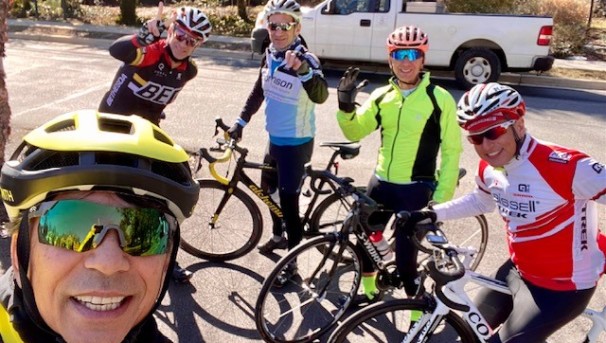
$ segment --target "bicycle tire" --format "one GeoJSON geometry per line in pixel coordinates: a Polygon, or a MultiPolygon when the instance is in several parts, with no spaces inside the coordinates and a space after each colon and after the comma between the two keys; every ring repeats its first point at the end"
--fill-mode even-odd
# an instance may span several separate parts
{"type": "Polygon", "coordinates": [[[192,217],[185,221],[181,230],[181,239],[180,246],[183,250],[196,257],[216,262],[231,260],[243,256],[252,250],[258,243],[262,235],[263,221],[262,215],[258,207],[252,198],[239,188],[235,188],[230,198],[217,219],[216,223],[212,225],[211,221],[220,201],[226,192],[228,187],[215,180],[209,179],[197,179],[200,186],[200,197],[192,217]]]}
{"type": "MultiPolygon", "coordinates": [[[[488,244],[489,234],[488,223],[484,215],[479,215],[474,217],[469,217],[446,221],[441,227],[450,243],[456,246],[466,247],[471,246],[478,251],[470,265],[470,269],[475,271],[479,265],[485,253],[488,244]]],[[[430,244],[423,239],[419,250],[418,263],[426,259],[433,250],[430,244]]],[[[391,246],[395,252],[395,243],[393,217],[386,227],[390,231],[383,234],[388,238],[391,246]]]]}
{"type": "MultiPolygon", "coordinates": [[[[328,340],[329,343],[358,342],[402,342],[405,335],[411,326],[410,311],[415,310],[428,314],[435,310],[426,301],[414,299],[398,299],[378,303],[357,312],[348,318],[335,329],[328,340]]],[[[452,311],[442,317],[435,329],[428,333],[427,340],[422,342],[445,343],[461,342],[466,343],[475,343],[476,339],[474,333],[465,321],[452,311]]],[[[411,342],[418,342],[416,338],[411,342]]]]}
{"type": "Polygon", "coordinates": [[[305,227],[305,232],[306,236],[311,237],[332,232],[339,232],[345,218],[351,209],[352,204],[354,200],[350,197],[346,199],[337,193],[333,193],[326,197],[316,206],[311,215],[311,219],[309,221],[309,225],[305,227]]]}
{"type": "Polygon", "coordinates": [[[361,278],[361,269],[359,253],[348,240],[337,239],[337,235],[327,235],[305,241],[283,257],[263,282],[255,307],[255,322],[257,330],[266,342],[309,342],[319,337],[332,327],[342,316],[349,306],[359,287],[361,278]],[[283,268],[293,260],[297,260],[298,272],[288,283],[281,287],[274,286],[275,281],[283,268]],[[331,244],[333,250],[343,249],[343,256],[352,261],[343,263],[337,257],[339,253],[328,249],[331,244]],[[324,254],[319,251],[319,245],[325,245],[324,254]],[[335,273],[328,275],[334,266],[335,273]]]}

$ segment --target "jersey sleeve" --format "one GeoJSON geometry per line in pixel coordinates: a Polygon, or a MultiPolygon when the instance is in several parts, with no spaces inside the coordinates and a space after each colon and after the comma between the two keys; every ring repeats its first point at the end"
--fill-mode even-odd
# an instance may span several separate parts
{"type": "Polygon", "coordinates": [[[483,161],[479,164],[478,173],[475,178],[476,182],[476,187],[473,192],[470,193],[453,200],[433,206],[439,221],[449,220],[475,216],[486,213],[492,212],[496,209],[496,204],[491,194],[488,190],[488,186],[484,182],[484,173],[486,170],[486,166],[483,161]]]}
{"type": "Polygon", "coordinates": [[[378,108],[375,101],[378,96],[384,92],[380,88],[371,94],[371,95],[363,105],[359,107],[352,113],[348,113],[341,110],[337,110],[337,121],[345,137],[351,141],[358,141],[370,134],[378,128],[378,123],[376,117],[378,112],[378,108]]]}
{"type": "Polygon", "coordinates": [[[328,99],[328,84],[323,74],[319,59],[313,54],[309,52],[305,52],[302,56],[303,60],[309,65],[309,73],[302,75],[298,75],[311,101],[317,104],[322,104],[328,99]]]}
{"type": "MultiPolygon", "coordinates": [[[[444,90],[442,90],[443,94],[441,98],[445,100],[440,105],[442,112],[440,119],[440,133],[441,137],[440,152],[440,174],[438,180],[438,184],[433,196],[433,200],[439,203],[452,199],[457,185],[460,156],[463,150],[461,140],[461,131],[456,118],[456,105],[452,96],[444,90]]],[[[440,88],[436,88],[436,92],[440,88]]]]}
{"type": "Polygon", "coordinates": [[[572,186],[575,197],[582,199],[586,199],[595,201],[601,204],[606,204],[606,169],[605,165],[589,157],[586,157],[578,160],[572,186]]]}
{"type": "Polygon", "coordinates": [[[119,60],[129,64],[141,59],[142,54],[142,50],[137,41],[136,36],[132,35],[130,36],[126,36],[119,38],[113,42],[109,48],[109,52],[111,56],[119,60]]]}

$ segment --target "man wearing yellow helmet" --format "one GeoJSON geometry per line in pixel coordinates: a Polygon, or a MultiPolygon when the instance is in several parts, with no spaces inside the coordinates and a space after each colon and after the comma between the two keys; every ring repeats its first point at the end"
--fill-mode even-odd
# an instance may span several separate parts
{"type": "Polygon", "coordinates": [[[0,340],[5,343],[32,342],[105,343],[157,343],[170,341],[158,330],[153,314],[168,289],[168,274],[175,262],[179,241],[179,226],[191,214],[199,196],[199,186],[192,178],[187,162],[188,154],[159,128],[143,118],[99,113],[92,111],[80,111],[60,116],[27,134],[15,152],[2,168],[0,182],[2,198],[10,219],[11,247],[11,267],[0,278],[0,340]]]}

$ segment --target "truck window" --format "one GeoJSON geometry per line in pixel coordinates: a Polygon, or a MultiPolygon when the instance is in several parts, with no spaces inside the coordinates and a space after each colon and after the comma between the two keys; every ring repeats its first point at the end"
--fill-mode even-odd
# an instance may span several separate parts
{"type": "Polygon", "coordinates": [[[389,0],[331,0],[327,7],[323,8],[322,13],[327,14],[346,15],[354,13],[364,13],[387,12],[389,11],[389,0]]]}

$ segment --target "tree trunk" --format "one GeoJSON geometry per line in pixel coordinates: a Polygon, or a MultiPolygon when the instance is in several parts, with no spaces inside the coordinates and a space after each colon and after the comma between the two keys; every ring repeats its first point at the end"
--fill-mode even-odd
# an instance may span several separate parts
{"type": "Polygon", "coordinates": [[[247,10],[247,1],[245,0],[237,0],[237,4],[238,16],[247,23],[252,23],[252,20],[248,17],[247,10]]]}
{"type": "MultiPolygon", "coordinates": [[[[12,1],[1,0],[0,5],[0,167],[5,163],[5,150],[11,130],[10,124],[11,112],[8,101],[8,94],[6,86],[6,74],[4,70],[3,61],[5,54],[5,44],[8,39],[8,30],[7,21],[9,9],[12,1]]],[[[0,221],[5,221],[7,218],[4,206],[0,206],[0,221]]]]}

